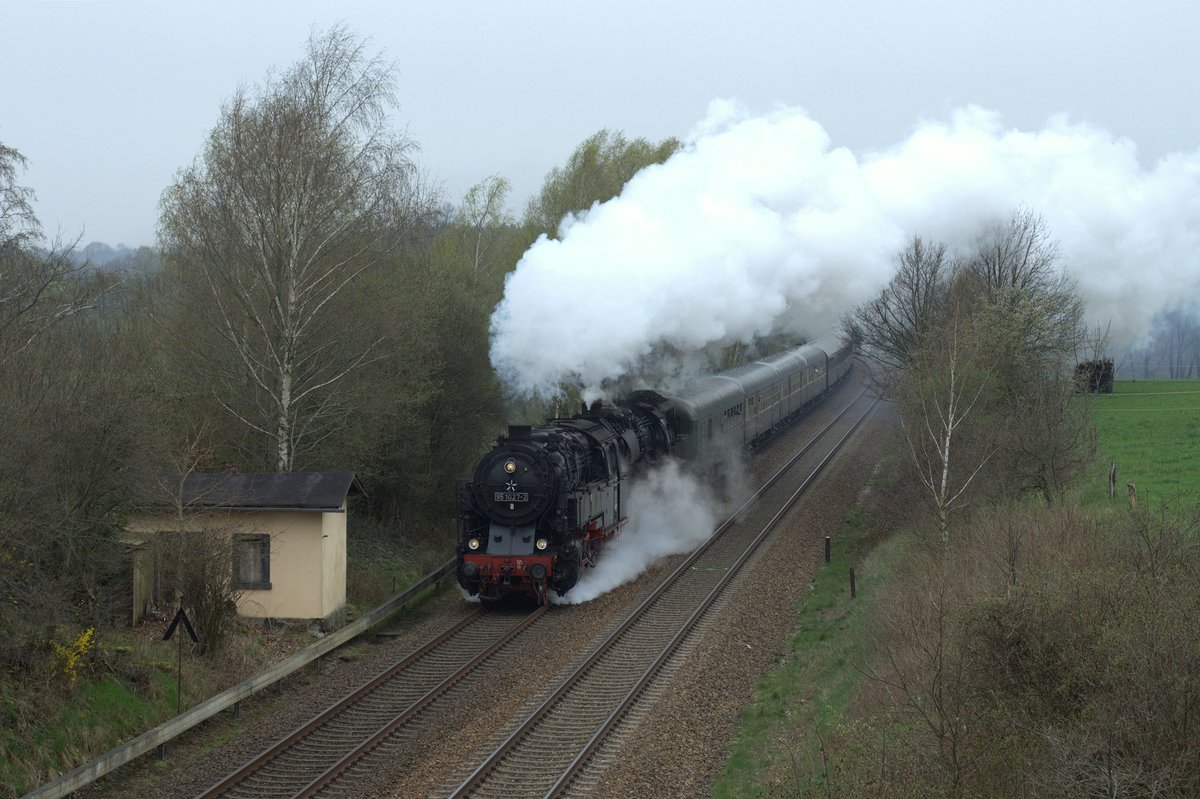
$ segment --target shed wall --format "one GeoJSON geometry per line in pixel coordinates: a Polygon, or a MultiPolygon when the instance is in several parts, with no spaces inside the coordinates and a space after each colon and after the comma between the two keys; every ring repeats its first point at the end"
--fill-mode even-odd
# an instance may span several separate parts
{"type": "MultiPolygon", "coordinates": [[[[341,610],[345,603],[346,551],[346,516],[344,512],[254,511],[215,511],[195,513],[182,520],[171,514],[142,513],[134,516],[126,528],[129,541],[135,545],[149,540],[155,533],[183,528],[183,532],[220,531],[227,534],[266,534],[270,536],[270,589],[243,589],[237,604],[238,615],[255,618],[303,619],[326,619],[341,610]]],[[[135,584],[133,618],[136,622],[147,599],[149,582],[145,575],[146,561],[135,557],[135,584]]]]}

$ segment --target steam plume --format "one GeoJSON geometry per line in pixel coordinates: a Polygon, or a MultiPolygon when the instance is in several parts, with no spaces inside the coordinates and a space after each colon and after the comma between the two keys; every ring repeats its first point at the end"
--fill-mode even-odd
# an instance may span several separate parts
{"type": "Polygon", "coordinates": [[[1139,164],[1135,144],[1092,126],[1055,116],[1039,132],[1007,129],[998,114],[976,107],[960,108],[946,121],[921,123],[907,139],[883,151],[859,154],[834,146],[821,126],[797,108],[782,108],[764,116],[750,116],[734,103],[717,100],[677,155],[634,176],[620,196],[562,222],[558,239],[540,238],[523,256],[492,319],[492,360],[505,383],[520,394],[551,394],[561,380],[578,380],[587,388],[628,373],[663,343],[687,351],[786,330],[823,334],[849,308],[875,295],[891,276],[894,255],[914,233],[966,250],[983,230],[1023,206],[1042,214],[1084,293],[1092,322],[1111,323],[1115,340],[1131,346],[1145,337],[1155,312],[1200,289],[1200,151],[1167,156],[1149,169],[1139,164]]]}

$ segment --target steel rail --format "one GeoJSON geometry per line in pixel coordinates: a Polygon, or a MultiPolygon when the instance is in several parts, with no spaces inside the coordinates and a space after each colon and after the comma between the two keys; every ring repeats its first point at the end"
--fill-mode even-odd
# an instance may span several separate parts
{"type": "MultiPolygon", "coordinates": [[[[817,433],[721,524],[714,531],[707,541],[686,557],[664,581],[633,610],[617,629],[549,696],[478,766],[450,796],[454,799],[465,796],[480,785],[488,775],[530,731],[536,727],[551,710],[615,645],[666,593],[688,573],[694,563],[716,543],[735,523],[745,510],[759,500],[763,494],[771,488],[836,425],[842,420],[867,392],[864,388],[821,430],[817,433]]],[[[832,456],[832,452],[824,458],[816,471],[820,471],[832,456]]],[[[754,545],[747,548],[752,551],[758,544],[757,538],[754,545]]]]}
{"type": "Polygon", "coordinates": [[[427,641],[421,646],[366,683],[352,691],[334,704],[326,708],[267,749],[260,752],[221,780],[197,795],[196,799],[214,799],[224,793],[280,754],[308,736],[313,731],[399,673],[407,669],[415,662],[457,633],[477,620],[483,614],[483,609],[479,608],[450,627],[427,641]]]}
{"type": "MultiPolygon", "coordinates": [[[[241,788],[240,794],[246,792],[245,781],[268,769],[278,757],[328,724],[337,724],[344,713],[375,691],[398,679],[422,658],[444,646],[458,633],[488,614],[482,607],[435,636],[409,655],[323,711],[267,750],[252,759],[200,795],[196,799],[210,799],[241,788]]],[[[307,796],[329,783],[388,736],[436,701],[456,684],[545,614],[547,608],[543,605],[503,632],[498,637],[419,697],[394,714],[380,726],[372,728],[356,743],[348,743],[349,751],[313,780],[292,788],[263,788],[272,795],[282,795],[279,791],[287,791],[290,796],[307,796]]]]}
{"type": "Polygon", "coordinates": [[[610,732],[628,712],[668,661],[749,559],[755,555],[759,547],[812,484],[824,471],[829,463],[878,405],[877,398],[834,446],[758,534],[738,560],[696,609],[658,657],[646,670],[640,679],[605,721],[556,782],[544,795],[544,799],[560,796],[588,762],[610,732]]]}
{"type": "Polygon", "coordinates": [[[346,755],[295,795],[295,799],[307,799],[314,796],[366,756],[401,727],[434,702],[484,662],[548,612],[549,606],[544,604],[539,606],[515,627],[449,677],[429,691],[372,736],[346,755]]]}

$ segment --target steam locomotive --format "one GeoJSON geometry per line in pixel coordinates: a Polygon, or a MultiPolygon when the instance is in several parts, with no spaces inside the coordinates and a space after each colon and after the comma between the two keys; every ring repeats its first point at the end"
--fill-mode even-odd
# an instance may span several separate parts
{"type": "Polygon", "coordinates": [[[648,465],[670,455],[687,460],[701,469],[709,469],[739,449],[751,450],[801,416],[849,372],[851,349],[838,336],[833,335],[733,370],[700,378],[673,395],[643,389],[616,403],[598,401],[570,418],[551,420],[541,425],[513,426],[479,462],[471,479],[464,480],[459,490],[460,541],[457,551],[459,583],[469,595],[491,600],[522,593],[546,603],[549,589],[563,596],[578,580],[584,567],[594,565],[601,545],[616,535],[627,521],[622,496],[628,480],[648,465]]]}

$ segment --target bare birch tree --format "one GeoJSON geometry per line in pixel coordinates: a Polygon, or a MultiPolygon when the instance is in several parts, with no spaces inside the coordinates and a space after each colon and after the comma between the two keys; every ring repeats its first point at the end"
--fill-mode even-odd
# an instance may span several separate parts
{"type": "Polygon", "coordinates": [[[876,379],[899,401],[918,478],[932,498],[942,535],[946,536],[949,514],[963,501],[976,477],[988,466],[993,493],[1035,490],[1049,502],[1059,499],[1072,478],[1087,466],[1090,453],[1086,446],[1088,408],[1074,399],[1074,368],[1077,354],[1086,341],[1082,299],[1075,283],[1060,267],[1059,249],[1040,216],[1024,208],[991,226],[966,256],[948,256],[944,245],[914,237],[897,256],[897,273],[876,298],[848,313],[842,327],[860,345],[862,353],[877,364],[876,379]],[[972,432],[971,415],[987,420],[988,427],[972,432]]]}
{"type": "Polygon", "coordinates": [[[507,179],[498,175],[494,175],[468,189],[458,213],[458,221],[462,228],[471,255],[472,273],[489,272],[494,265],[492,255],[497,239],[497,230],[513,222],[505,208],[505,204],[511,185],[507,179]]]}
{"type": "Polygon", "coordinates": [[[1147,366],[1143,371],[1143,377],[1160,376],[1176,379],[1190,379],[1200,373],[1200,324],[1197,320],[1196,308],[1181,307],[1159,313],[1156,317],[1151,339],[1144,356],[1147,366]]]}
{"type": "Polygon", "coordinates": [[[399,243],[416,179],[411,141],[388,131],[388,114],[396,104],[392,67],[341,26],[323,35],[312,34],[302,60],[252,93],[240,89],[226,104],[201,156],[163,194],[160,233],[165,253],[184,286],[181,302],[194,302],[198,292],[207,302],[199,317],[211,324],[224,350],[195,353],[222,409],[267,441],[274,469],[292,471],[299,457],[335,428],[341,414],[338,393],[346,375],[374,359],[379,342],[352,321],[348,294],[364,272],[382,264],[399,243]]]}
{"type": "Polygon", "coordinates": [[[912,355],[910,369],[902,378],[900,401],[904,434],[918,479],[931,500],[943,544],[949,541],[950,515],[964,503],[968,489],[998,448],[997,438],[980,435],[970,428],[977,410],[986,402],[993,369],[984,365],[968,334],[961,329],[960,313],[955,313],[942,337],[912,355]]]}

